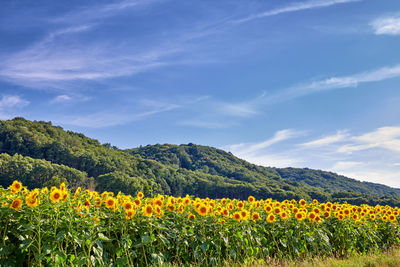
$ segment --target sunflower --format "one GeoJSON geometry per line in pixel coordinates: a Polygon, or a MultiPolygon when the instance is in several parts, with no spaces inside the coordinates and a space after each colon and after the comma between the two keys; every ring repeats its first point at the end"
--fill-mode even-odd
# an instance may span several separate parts
{"type": "Polygon", "coordinates": [[[65,201],[68,199],[68,195],[69,196],[67,191],[64,191],[62,196],[62,200],[65,201]]]}
{"type": "Polygon", "coordinates": [[[242,209],[240,212],[242,219],[243,220],[247,220],[249,217],[249,213],[246,209],[242,209]]]}
{"type": "Polygon", "coordinates": [[[30,196],[26,198],[25,201],[28,207],[29,206],[31,208],[33,208],[37,206],[38,204],[37,198],[33,197],[34,196],[30,196]]]}
{"type": "Polygon", "coordinates": [[[240,209],[242,209],[244,207],[244,203],[241,201],[237,203],[237,207],[240,209]]]}
{"type": "Polygon", "coordinates": [[[62,196],[62,192],[59,189],[55,188],[57,189],[53,189],[53,190],[50,194],[50,198],[52,202],[56,203],[60,201],[58,200],[60,200],[62,196]]]}
{"type": "Polygon", "coordinates": [[[153,207],[151,205],[147,205],[142,208],[142,213],[144,216],[151,217],[153,213],[153,207]]]}
{"type": "Polygon", "coordinates": [[[248,202],[253,203],[255,200],[256,199],[252,196],[249,196],[248,198],[248,202]]]}
{"type": "Polygon", "coordinates": [[[196,219],[195,218],[196,216],[195,215],[190,213],[187,218],[188,218],[188,220],[196,219]]]}
{"type": "Polygon", "coordinates": [[[86,199],[83,205],[89,208],[91,207],[91,203],[90,199],[86,199]]]}
{"type": "Polygon", "coordinates": [[[181,206],[180,204],[177,210],[178,212],[179,213],[181,214],[183,212],[184,208],[185,207],[181,204],[181,206]]]}
{"type": "Polygon", "coordinates": [[[176,207],[174,206],[176,205],[169,203],[171,204],[169,204],[165,207],[170,211],[174,211],[176,207]]]}
{"type": "Polygon", "coordinates": [[[144,196],[143,192],[140,191],[139,193],[138,191],[137,198],[142,199],[144,196]]]}
{"type": "Polygon", "coordinates": [[[303,199],[302,198],[299,202],[299,205],[303,207],[308,203],[303,199]]]}
{"type": "Polygon", "coordinates": [[[275,209],[274,207],[274,213],[276,214],[280,214],[281,212],[281,208],[280,207],[276,207],[275,209]]]}
{"type": "Polygon", "coordinates": [[[236,212],[233,214],[233,218],[238,221],[240,221],[242,219],[241,216],[240,212],[236,212]]]}
{"type": "Polygon", "coordinates": [[[259,213],[255,212],[254,212],[251,217],[253,221],[256,221],[260,219],[260,217],[259,213]]]}
{"type": "Polygon", "coordinates": [[[266,221],[267,219],[267,222],[271,223],[275,221],[276,218],[274,214],[272,213],[268,215],[266,221]]]}
{"type": "Polygon", "coordinates": [[[133,218],[134,214],[135,216],[135,210],[131,209],[126,211],[126,216],[125,217],[126,219],[130,219],[133,218]]]}
{"type": "Polygon", "coordinates": [[[113,208],[114,208],[114,207],[116,203],[116,202],[115,198],[111,197],[108,197],[105,202],[106,207],[110,209],[113,208]]]}
{"type": "Polygon", "coordinates": [[[161,199],[157,199],[154,203],[156,206],[163,207],[163,201],[161,199]]]}
{"type": "Polygon", "coordinates": [[[183,202],[185,205],[189,205],[190,203],[190,199],[186,197],[185,197],[183,201],[183,202]]]}
{"type": "Polygon", "coordinates": [[[269,213],[270,212],[272,211],[272,207],[269,205],[268,205],[264,207],[265,211],[269,213]]]}
{"type": "Polygon", "coordinates": [[[285,211],[282,211],[280,214],[281,219],[286,220],[289,218],[289,214],[285,211]]]}
{"type": "Polygon", "coordinates": [[[304,219],[305,217],[304,213],[300,212],[298,212],[295,214],[295,218],[300,221],[304,219]]]}
{"type": "Polygon", "coordinates": [[[140,206],[141,204],[141,200],[139,199],[135,199],[134,201],[136,205],[136,206],[140,206]]]}
{"type": "Polygon", "coordinates": [[[21,191],[22,187],[22,184],[18,181],[14,181],[11,186],[11,192],[14,193],[19,193],[17,192],[21,191]]]}
{"type": "Polygon", "coordinates": [[[310,221],[314,221],[316,217],[316,214],[314,212],[310,212],[307,216],[310,221]]]}
{"type": "Polygon", "coordinates": [[[65,183],[61,183],[60,186],[60,190],[63,191],[67,188],[66,187],[65,183]]]}
{"type": "Polygon", "coordinates": [[[326,211],[323,213],[324,218],[327,219],[330,217],[330,212],[326,211]]]}
{"type": "Polygon", "coordinates": [[[94,203],[94,204],[96,207],[100,207],[102,204],[101,198],[100,197],[96,197],[94,203]]]}
{"type": "Polygon", "coordinates": [[[123,209],[126,211],[134,209],[133,208],[133,206],[131,202],[125,202],[123,205],[123,209]]]}
{"type": "Polygon", "coordinates": [[[357,214],[353,214],[352,217],[353,220],[356,221],[360,218],[358,216],[357,214]]]}
{"type": "Polygon", "coordinates": [[[222,210],[222,214],[226,217],[229,216],[229,212],[226,208],[222,210]]]}
{"type": "Polygon", "coordinates": [[[350,214],[350,210],[347,208],[343,211],[346,216],[348,216],[350,214]]]}
{"type": "Polygon", "coordinates": [[[20,199],[15,199],[10,206],[10,208],[11,208],[17,211],[21,209],[23,201],[20,199]]]}
{"type": "Polygon", "coordinates": [[[204,205],[200,205],[198,209],[198,213],[202,216],[205,216],[207,214],[208,210],[206,206],[204,205]]]}

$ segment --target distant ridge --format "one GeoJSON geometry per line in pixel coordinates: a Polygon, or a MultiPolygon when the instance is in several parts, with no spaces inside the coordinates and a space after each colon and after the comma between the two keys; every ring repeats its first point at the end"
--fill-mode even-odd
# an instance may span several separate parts
{"type": "Polygon", "coordinates": [[[384,185],[359,181],[329,172],[318,170],[295,168],[277,168],[257,166],[236,157],[232,154],[216,148],[192,144],[183,145],[159,144],[124,150],[119,149],[108,144],[101,145],[97,140],[89,138],[82,134],[64,130],[60,127],[54,126],[49,122],[31,121],[19,117],[12,120],[0,121],[0,154],[0,185],[9,186],[10,177],[22,180],[27,186],[50,185],[66,181],[73,187],[82,186],[95,188],[100,191],[104,190],[134,194],[140,190],[148,194],[171,194],[177,196],[188,194],[203,197],[221,198],[225,197],[246,199],[250,194],[259,199],[273,198],[278,200],[303,198],[307,200],[316,199],[320,201],[345,201],[356,204],[362,203],[400,205],[400,189],[392,188],[384,185]]]}

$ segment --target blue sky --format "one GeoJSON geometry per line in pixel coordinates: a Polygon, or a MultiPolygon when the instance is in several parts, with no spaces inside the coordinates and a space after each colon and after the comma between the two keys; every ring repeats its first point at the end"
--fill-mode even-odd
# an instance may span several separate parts
{"type": "Polygon", "coordinates": [[[382,183],[400,188],[400,0],[375,1],[371,0],[225,1],[128,0],[122,1],[10,1],[4,0],[0,12],[0,119],[9,119],[18,116],[33,120],[51,121],[65,129],[81,132],[104,143],[108,142],[121,148],[160,143],[193,143],[219,147],[258,165],[283,167],[306,167],[333,171],[361,180],[382,183]]]}

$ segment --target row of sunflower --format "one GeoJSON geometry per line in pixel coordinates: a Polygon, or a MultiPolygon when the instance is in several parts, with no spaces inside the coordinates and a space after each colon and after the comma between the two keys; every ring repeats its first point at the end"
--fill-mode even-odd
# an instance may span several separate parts
{"type": "Polygon", "coordinates": [[[145,198],[142,192],[134,196],[121,193],[105,192],[78,189],[71,191],[64,183],[57,187],[28,190],[19,181],[15,181],[6,189],[0,188],[0,223],[4,226],[0,233],[2,240],[0,247],[0,265],[28,264],[33,265],[46,263],[97,265],[110,264],[123,265],[158,264],[166,262],[186,263],[195,262],[202,264],[220,264],[227,260],[241,262],[251,259],[262,259],[266,257],[299,257],[307,255],[340,255],[357,252],[365,252],[371,249],[380,249],[400,243],[398,221],[400,211],[399,207],[362,205],[358,206],[345,203],[320,203],[316,200],[309,202],[302,199],[298,201],[294,200],[276,201],[271,199],[257,200],[251,195],[247,200],[195,198],[189,196],[181,197],[158,195],[152,198],[145,198]]]}

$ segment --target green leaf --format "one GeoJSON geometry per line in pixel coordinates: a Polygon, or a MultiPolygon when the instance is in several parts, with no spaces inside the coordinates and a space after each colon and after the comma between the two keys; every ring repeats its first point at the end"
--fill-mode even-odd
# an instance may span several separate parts
{"type": "Polygon", "coordinates": [[[100,240],[106,241],[110,241],[110,239],[102,233],[98,233],[98,236],[100,240]]]}
{"type": "Polygon", "coordinates": [[[65,237],[65,233],[62,231],[58,233],[57,232],[56,239],[58,242],[62,242],[63,241],[65,237]]]}

